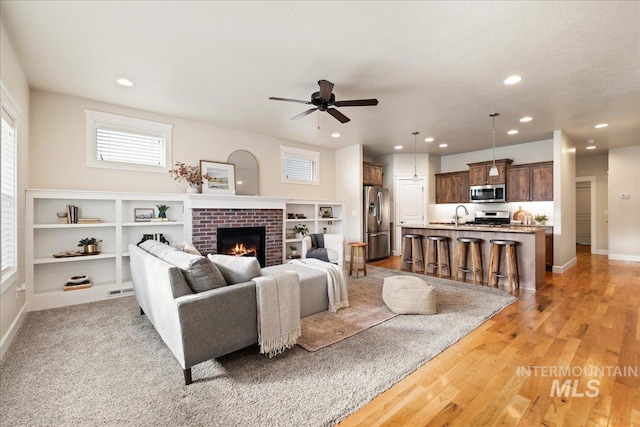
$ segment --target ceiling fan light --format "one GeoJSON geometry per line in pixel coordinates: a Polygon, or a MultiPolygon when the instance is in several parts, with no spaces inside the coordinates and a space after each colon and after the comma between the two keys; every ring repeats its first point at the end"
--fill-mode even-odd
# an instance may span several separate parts
{"type": "Polygon", "coordinates": [[[492,166],[489,172],[489,176],[498,176],[499,174],[497,167],[495,165],[493,166],[492,166]]]}

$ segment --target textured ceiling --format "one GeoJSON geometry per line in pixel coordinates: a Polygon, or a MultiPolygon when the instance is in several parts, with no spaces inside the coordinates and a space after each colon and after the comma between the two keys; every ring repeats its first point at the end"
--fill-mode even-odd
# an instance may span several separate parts
{"type": "Polygon", "coordinates": [[[551,138],[554,129],[562,129],[574,138],[580,156],[589,139],[595,139],[598,154],[611,147],[640,144],[640,2],[188,2],[168,1],[116,2],[2,1],[0,12],[31,87],[186,118],[283,139],[336,148],[361,143],[370,157],[395,152],[393,145],[400,144],[413,153],[413,131],[420,131],[419,152],[451,154],[488,148],[491,144],[490,113],[497,112],[497,146],[503,146],[551,138]],[[378,107],[340,107],[352,122],[341,124],[326,113],[312,114],[295,122],[288,119],[307,109],[305,105],[267,100],[271,96],[308,100],[321,78],[333,81],[336,100],[377,97],[378,107]],[[501,82],[513,73],[522,76],[522,82],[511,87],[501,82]],[[136,82],[133,88],[124,88],[114,82],[121,76],[136,82]],[[527,115],[534,117],[531,123],[519,123],[518,118],[527,115]],[[595,123],[608,122],[606,129],[594,129],[595,123]],[[519,129],[517,136],[506,135],[508,129],[519,129]],[[422,141],[427,135],[436,138],[431,144],[422,141]],[[329,137],[334,131],[343,134],[339,139],[329,137]],[[437,146],[445,141],[450,146],[443,150],[437,146]]]}

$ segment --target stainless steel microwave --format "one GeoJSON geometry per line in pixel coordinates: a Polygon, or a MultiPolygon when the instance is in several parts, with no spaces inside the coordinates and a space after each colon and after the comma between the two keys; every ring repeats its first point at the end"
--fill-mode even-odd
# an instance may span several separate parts
{"type": "Polygon", "coordinates": [[[493,184],[491,185],[470,186],[470,203],[502,203],[506,201],[505,184],[493,184]]]}

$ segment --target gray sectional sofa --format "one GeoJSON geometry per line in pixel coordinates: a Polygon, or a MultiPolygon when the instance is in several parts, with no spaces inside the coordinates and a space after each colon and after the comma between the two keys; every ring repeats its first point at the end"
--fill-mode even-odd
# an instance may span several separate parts
{"type": "Polygon", "coordinates": [[[326,275],[320,271],[297,265],[282,265],[260,268],[257,259],[210,254],[209,258],[184,252],[162,243],[149,240],[138,245],[129,245],[130,263],[135,297],[140,307],[141,314],[145,314],[181,365],[187,386],[192,382],[191,368],[197,364],[235,351],[256,344],[258,340],[256,294],[254,277],[271,274],[280,271],[294,271],[298,273],[300,284],[301,317],[327,310],[328,304],[326,275]]]}

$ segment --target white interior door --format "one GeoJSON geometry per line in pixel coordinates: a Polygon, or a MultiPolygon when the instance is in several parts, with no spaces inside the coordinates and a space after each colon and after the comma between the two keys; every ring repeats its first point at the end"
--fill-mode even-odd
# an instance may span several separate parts
{"type": "Polygon", "coordinates": [[[582,182],[576,182],[576,244],[591,245],[591,183],[587,181],[582,182]]]}
{"type": "Polygon", "coordinates": [[[425,193],[426,181],[426,177],[421,177],[416,181],[410,178],[397,178],[395,184],[395,220],[394,227],[395,227],[393,251],[393,255],[399,255],[402,247],[401,242],[402,237],[401,228],[404,224],[423,224],[426,220],[425,212],[426,210],[426,197],[425,193]]]}

